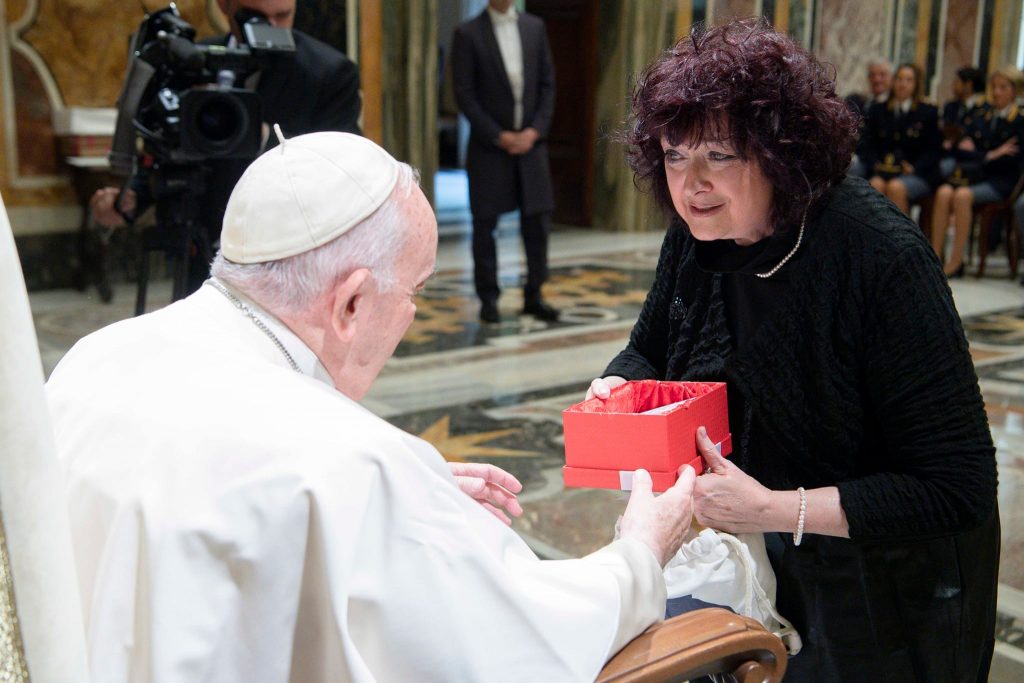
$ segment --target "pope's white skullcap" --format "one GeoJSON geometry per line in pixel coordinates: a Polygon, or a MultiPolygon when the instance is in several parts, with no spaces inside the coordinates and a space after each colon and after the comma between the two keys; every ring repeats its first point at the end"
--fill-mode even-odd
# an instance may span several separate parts
{"type": "Polygon", "coordinates": [[[249,264],[278,260],[312,250],[339,236],[368,217],[389,197],[397,181],[399,165],[386,151],[368,139],[348,133],[328,132],[308,134],[285,140],[275,124],[280,144],[262,155],[251,164],[236,185],[227,204],[221,235],[221,250],[224,257],[234,263],[249,264]]]}

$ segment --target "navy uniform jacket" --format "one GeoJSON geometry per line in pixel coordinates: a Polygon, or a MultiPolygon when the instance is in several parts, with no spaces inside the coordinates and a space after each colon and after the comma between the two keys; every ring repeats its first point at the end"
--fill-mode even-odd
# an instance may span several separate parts
{"type": "Polygon", "coordinates": [[[963,126],[964,119],[970,109],[965,102],[957,100],[952,100],[944,103],[942,114],[942,124],[950,126],[963,126]]]}
{"type": "Polygon", "coordinates": [[[452,46],[453,85],[459,108],[471,125],[466,164],[469,183],[471,212],[475,217],[490,218],[519,207],[525,216],[553,211],[554,203],[546,142],[554,110],[555,96],[555,75],[544,23],[540,18],[524,13],[518,14],[518,26],[522,43],[524,78],[522,128],[534,127],[540,136],[533,148],[525,155],[509,155],[497,145],[500,132],[514,130],[514,97],[490,18],[486,8],[481,14],[459,25],[455,30],[452,46]]]}
{"type": "Polygon", "coordinates": [[[938,111],[936,106],[922,102],[914,102],[906,113],[897,118],[894,101],[890,99],[887,103],[875,103],[869,108],[864,131],[858,152],[870,174],[894,177],[901,174],[900,162],[906,160],[914,169],[913,173],[921,177],[934,186],[939,182],[939,160],[941,149],[941,135],[938,124],[938,111]]]}
{"type": "Polygon", "coordinates": [[[1017,105],[1012,105],[1006,118],[996,116],[996,111],[989,103],[974,108],[964,117],[965,135],[974,140],[975,149],[972,153],[957,149],[956,156],[959,166],[967,170],[972,183],[985,181],[990,182],[1003,197],[1009,196],[1021,175],[1024,156],[1019,150],[1024,143],[1024,114],[1017,105]],[[1010,139],[1016,137],[1019,148],[1017,154],[1004,156],[990,161],[985,161],[985,153],[1000,146],[1010,139]]]}

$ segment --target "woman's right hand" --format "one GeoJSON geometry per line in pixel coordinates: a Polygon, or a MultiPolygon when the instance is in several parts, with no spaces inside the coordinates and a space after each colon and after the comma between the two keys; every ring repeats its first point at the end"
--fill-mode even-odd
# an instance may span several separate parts
{"type": "Polygon", "coordinates": [[[965,137],[960,140],[957,146],[960,150],[967,152],[974,152],[976,149],[973,139],[969,137],[965,137]]]}
{"type": "Polygon", "coordinates": [[[627,382],[625,378],[618,376],[608,376],[601,378],[597,378],[592,381],[585,397],[585,401],[595,397],[602,399],[607,399],[612,389],[627,382]]]}

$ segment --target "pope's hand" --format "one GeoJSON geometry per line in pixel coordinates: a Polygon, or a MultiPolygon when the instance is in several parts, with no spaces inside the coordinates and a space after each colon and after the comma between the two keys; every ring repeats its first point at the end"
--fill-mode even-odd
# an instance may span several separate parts
{"type": "Polygon", "coordinates": [[[607,399],[612,389],[627,382],[625,378],[618,376],[608,376],[601,378],[597,378],[592,381],[585,397],[588,400],[595,397],[603,399],[607,399]]]}
{"type": "Polygon", "coordinates": [[[506,512],[514,517],[522,516],[523,511],[515,495],[522,490],[522,485],[513,475],[493,465],[478,463],[463,463],[449,462],[449,466],[460,490],[478,502],[506,525],[510,525],[511,521],[506,512]]]}
{"type": "Polygon", "coordinates": [[[684,465],[680,470],[677,482],[665,492],[656,498],[653,494],[651,477],[645,469],[634,472],[632,493],[620,523],[620,538],[635,538],[649,547],[663,568],[679,549],[689,528],[692,515],[692,496],[695,474],[691,467],[684,465]]]}
{"type": "Polygon", "coordinates": [[[771,491],[762,485],[720,454],[714,443],[710,440],[704,427],[699,427],[696,437],[698,449],[709,468],[695,483],[693,496],[694,514],[701,525],[732,533],[765,531],[759,524],[769,506],[771,491]]]}

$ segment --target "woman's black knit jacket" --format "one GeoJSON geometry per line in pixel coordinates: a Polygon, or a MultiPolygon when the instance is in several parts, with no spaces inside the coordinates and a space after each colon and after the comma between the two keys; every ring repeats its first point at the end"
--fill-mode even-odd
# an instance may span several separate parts
{"type": "Polygon", "coordinates": [[[994,449],[968,345],[941,266],[919,228],[861,179],[847,179],[831,191],[808,221],[800,259],[786,266],[790,285],[742,349],[734,352],[722,298],[721,275],[702,271],[694,261],[694,240],[681,223],[673,224],[665,238],[655,279],[627,346],[611,363],[604,374],[636,379],[727,381],[728,392],[739,392],[744,415],[731,415],[735,463],[772,490],[838,486],[851,540],[809,536],[798,549],[789,544],[786,562],[772,560],[780,580],[779,609],[802,629],[810,650],[792,662],[818,660],[808,677],[835,675],[838,680],[857,680],[844,656],[873,656],[880,671],[917,678],[922,670],[935,672],[933,680],[966,680],[987,662],[977,649],[990,645],[999,539],[994,449]],[[844,577],[821,578],[829,572],[804,570],[831,557],[841,558],[851,573],[844,577]],[[927,605],[902,606],[893,593],[924,590],[927,605]],[[948,622],[952,603],[963,618],[933,634],[924,622],[948,622]],[[846,592],[843,603],[828,607],[830,591],[846,592]],[[932,557],[906,561],[911,547],[932,557]],[[880,650],[892,650],[897,659],[887,666],[880,650]]]}

